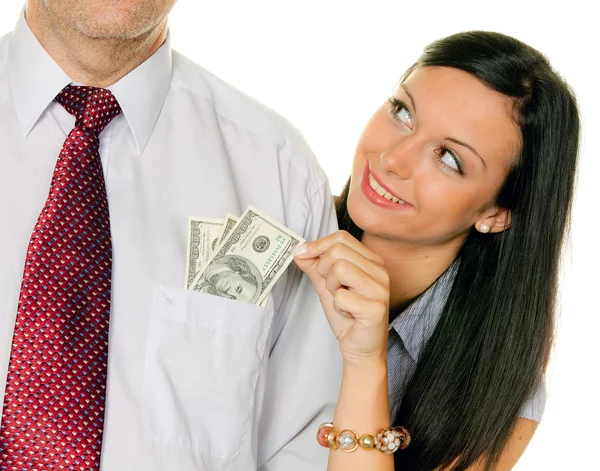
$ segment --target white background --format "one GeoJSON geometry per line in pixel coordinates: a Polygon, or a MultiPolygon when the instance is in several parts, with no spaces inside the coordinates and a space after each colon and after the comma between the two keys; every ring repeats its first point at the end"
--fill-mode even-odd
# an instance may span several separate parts
{"type": "MultiPolygon", "coordinates": [[[[583,121],[583,134],[577,195],[570,248],[566,253],[561,290],[561,311],[554,354],[549,374],[550,393],[542,425],[516,470],[600,470],[597,454],[600,444],[599,362],[600,358],[600,309],[598,305],[600,249],[597,243],[600,216],[596,208],[600,200],[600,156],[594,139],[600,131],[600,94],[597,87],[600,44],[598,37],[598,14],[592,14],[593,1],[507,0],[500,2],[471,1],[311,0],[292,2],[288,0],[180,0],[171,15],[171,29],[174,47],[216,74],[284,115],[303,132],[330,177],[333,190],[338,193],[349,173],[356,140],[371,113],[386,99],[398,78],[416,59],[425,45],[438,38],[460,31],[474,29],[494,30],[515,36],[542,51],[573,87],[579,98],[583,121]]],[[[18,0],[0,0],[0,33],[8,32],[16,22],[22,2],[18,0]]]]}

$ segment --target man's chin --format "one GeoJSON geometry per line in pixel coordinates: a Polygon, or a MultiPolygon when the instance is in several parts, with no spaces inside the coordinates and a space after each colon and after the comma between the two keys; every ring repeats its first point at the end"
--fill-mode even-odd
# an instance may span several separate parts
{"type": "Polygon", "coordinates": [[[152,30],[161,22],[158,18],[150,19],[144,16],[129,12],[125,10],[112,9],[109,11],[88,12],[82,15],[75,15],[71,18],[72,24],[81,35],[91,39],[104,40],[119,40],[124,41],[140,37],[152,30]]]}
{"type": "Polygon", "coordinates": [[[104,24],[84,25],[78,24],[76,27],[77,31],[84,37],[95,40],[106,40],[125,41],[133,39],[140,36],[144,32],[135,31],[130,28],[122,27],[124,28],[119,28],[112,24],[102,25],[104,24]]]}

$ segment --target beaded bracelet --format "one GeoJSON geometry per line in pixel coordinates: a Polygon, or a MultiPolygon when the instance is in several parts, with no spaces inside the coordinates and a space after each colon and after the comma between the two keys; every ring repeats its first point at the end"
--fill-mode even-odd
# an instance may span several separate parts
{"type": "Polygon", "coordinates": [[[344,430],[340,431],[334,427],[332,423],[324,423],[319,428],[317,434],[317,441],[321,446],[332,449],[340,449],[346,452],[353,452],[359,447],[366,450],[373,449],[377,449],[381,451],[385,454],[391,454],[400,449],[404,449],[408,447],[411,440],[410,433],[403,427],[386,428],[381,430],[376,436],[366,434],[359,436],[354,432],[350,430],[344,430]]]}

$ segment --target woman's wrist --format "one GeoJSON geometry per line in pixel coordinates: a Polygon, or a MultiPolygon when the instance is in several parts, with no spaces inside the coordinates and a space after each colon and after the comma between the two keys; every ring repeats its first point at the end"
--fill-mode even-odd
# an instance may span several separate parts
{"type": "Polygon", "coordinates": [[[382,354],[372,356],[348,359],[344,358],[343,365],[343,374],[353,376],[374,376],[378,374],[383,374],[387,379],[387,357],[385,353],[380,353],[382,354]]]}
{"type": "Polygon", "coordinates": [[[385,358],[373,357],[360,362],[352,362],[344,365],[341,390],[336,410],[335,421],[336,426],[349,427],[362,425],[367,426],[365,432],[373,428],[379,428],[389,426],[389,415],[387,391],[388,377],[387,366],[385,358]]]}

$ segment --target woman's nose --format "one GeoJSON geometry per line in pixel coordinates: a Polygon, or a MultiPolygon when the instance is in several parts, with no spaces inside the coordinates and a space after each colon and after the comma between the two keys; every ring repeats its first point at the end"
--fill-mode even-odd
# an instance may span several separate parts
{"type": "Polygon", "coordinates": [[[419,153],[417,148],[418,144],[416,139],[409,137],[404,137],[396,142],[386,150],[380,154],[380,161],[381,167],[386,173],[394,175],[402,179],[410,179],[418,162],[419,153]]]}

